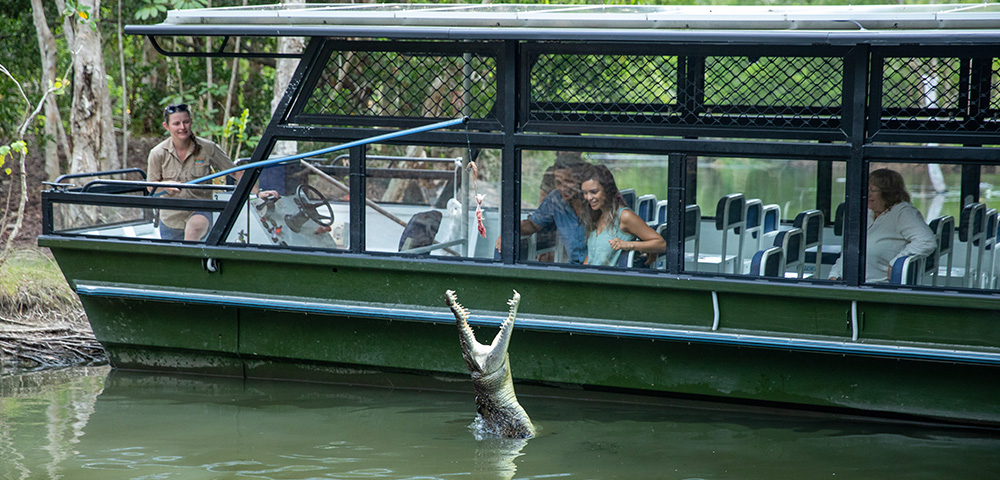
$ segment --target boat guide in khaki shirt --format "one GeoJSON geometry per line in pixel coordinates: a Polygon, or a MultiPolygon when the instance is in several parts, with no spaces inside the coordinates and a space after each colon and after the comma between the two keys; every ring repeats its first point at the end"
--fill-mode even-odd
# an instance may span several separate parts
{"type": "MultiPolygon", "coordinates": [[[[204,138],[195,137],[194,144],[183,160],[179,158],[170,137],[151,149],[148,157],[147,180],[153,182],[165,182],[182,183],[212,174],[211,170],[222,171],[236,166],[217,144],[204,138]]],[[[163,211],[160,219],[166,226],[177,229],[184,229],[191,211],[163,211]]],[[[172,198],[211,198],[211,190],[182,189],[178,194],[168,196],[172,198]]]]}

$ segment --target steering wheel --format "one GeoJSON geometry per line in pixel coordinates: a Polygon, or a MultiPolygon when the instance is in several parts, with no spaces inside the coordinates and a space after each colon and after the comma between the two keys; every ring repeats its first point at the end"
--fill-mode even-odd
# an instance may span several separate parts
{"type": "Polygon", "coordinates": [[[334,212],[329,202],[322,193],[315,188],[307,184],[301,184],[297,187],[294,201],[301,211],[310,219],[322,226],[329,226],[333,224],[334,220],[334,212]],[[326,215],[320,212],[320,207],[325,207],[326,215]]]}

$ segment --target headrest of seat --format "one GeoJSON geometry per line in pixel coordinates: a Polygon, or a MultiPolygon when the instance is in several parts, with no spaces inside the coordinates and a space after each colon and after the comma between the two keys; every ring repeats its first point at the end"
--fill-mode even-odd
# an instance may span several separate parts
{"type": "Polygon", "coordinates": [[[743,211],[745,207],[745,199],[742,193],[734,193],[722,197],[717,205],[716,214],[716,226],[717,230],[724,230],[740,223],[743,219],[743,211]]]}
{"type": "Polygon", "coordinates": [[[684,238],[689,239],[694,238],[700,230],[701,217],[700,216],[700,208],[696,205],[690,205],[685,209],[684,226],[684,238]]]}
{"type": "Polygon", "coordinates": [[[805,233],[807,244],[812,244],[820,242],[821,238],[822,225],[823,215],[821,211],[815,209],[811,209],[799,213],[793,221],[793,226],[797,228],[801,228],[805,233]]]}
{"type": "Polygon", "coordinates": [[[939,241],[939,249],[945,251],[949,250],[952,246],[954,233],[954,218],[949,215],[934,218],[929,224],[929,228],[938,235],[939,241]]]}
{"type": "Polygon", "coordinates": [[[763,207],[761,203],[757,202],[747,202],[745,223],[748,228],[759,226],[762,220],[761,219],[763,211],[763,207]]]}
{"type": "Polygon", "coordinates": [[[968,242],[970,223],[973,229],[972,234],[977,235],[983,231],[983,221],[985,214],[985,205],[977,202],[968,204],[963,208],[960,215],[959,232],[959,240],[963,242],[968,242]]]}

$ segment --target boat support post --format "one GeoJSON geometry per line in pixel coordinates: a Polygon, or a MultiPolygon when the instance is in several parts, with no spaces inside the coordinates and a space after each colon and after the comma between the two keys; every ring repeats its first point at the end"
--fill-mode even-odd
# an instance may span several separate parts
{"type": "Polygon", "coordinates": [[[714,315],[712,329],[714,331],[718,330],[720,321],[720,312],[717,293],[716,291],[712,291],[711,293],[713,308],[714,315]]]}
{"type": "Polygon", "coordinates": [[[857,341],[859,337],[859,327],[857,307],[857,300],[852,301],[851,310],[851,317],[852,339],[853,341],[857,341]]]}

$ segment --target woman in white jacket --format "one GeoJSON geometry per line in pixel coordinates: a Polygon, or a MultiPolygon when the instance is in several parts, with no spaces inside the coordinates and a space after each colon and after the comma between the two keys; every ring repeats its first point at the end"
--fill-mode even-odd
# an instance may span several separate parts
{"type": "MultiPolygon", "coordinates": [[[[910,196],[906,189],[902,176],[894,170],[883,168],[871,172],[869,176],[866,264],[866,282],[889,282],[891,263],[901,257],[912,255],[930,255],[936,249],[936,238],[924,220],[920,212],[910,202],[910,196]]],[[[830,279],[840,280],[842,276],[842,256],[831,269],[830,279]]]]}

